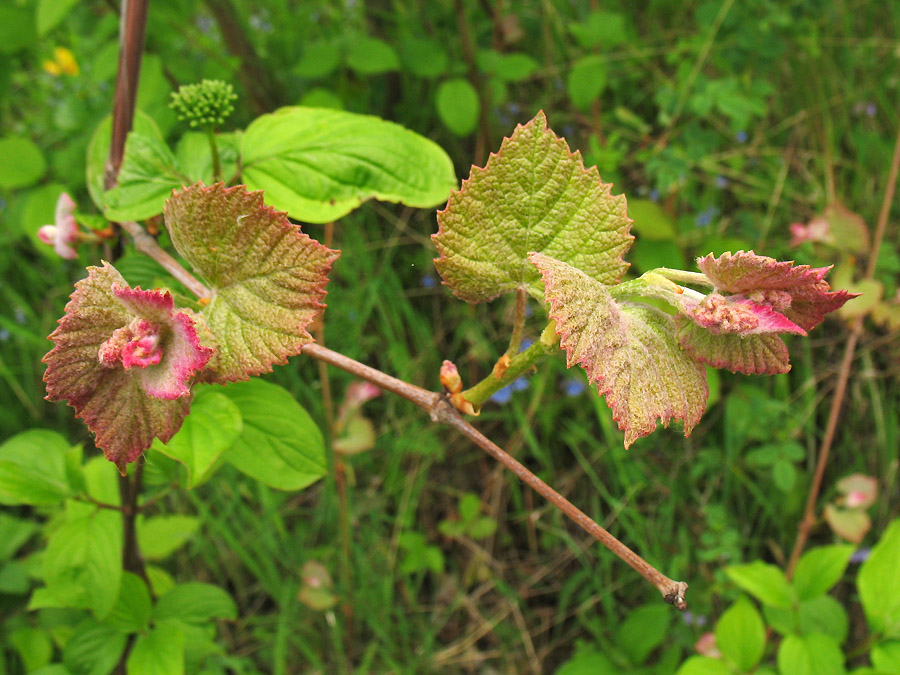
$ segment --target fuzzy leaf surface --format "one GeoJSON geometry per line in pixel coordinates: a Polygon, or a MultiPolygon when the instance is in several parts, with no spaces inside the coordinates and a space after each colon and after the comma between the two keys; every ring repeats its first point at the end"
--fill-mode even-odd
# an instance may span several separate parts
{"type": "Polygon", "coordinates": [[[103,267],[90,267],[88,277],[78,282],[57,328],[49,337],[56,345],[43,359],[48,367],[44,376],[49,400],[67,400],[96,436],[96,443],[121,471],[157,438],[167,442],[180,427],[190,407],[190,379],[208,360],[212,350],[199,344],[193,318],[183,311],[174,311],[171,295],[165,292],[130,289],[116,269],[104,261],[103,267]],[[155,361],[142,362],[137,352],[127,352],[138,343],[129,339],[129,332],[136,322],[148,323],[160,329],[155,361]],[[104,354],[108,356],[105,366],[100,360],[104,354]]]}
{"type": "Polygon", "coordinates": [[[534,252],[528,257],[541,273],[550,305],[550,318],[555,319],[561,346],[566,352],[568,367],[577,363],[585,369],[591,383],[596,383],[599,393],[605,396],[619,426],[625,433],[625,446],[654,431],[659,420],[665,425],[674,419],[683,421],[687,436],[704,412],[708,395],[705,367],[685,352],[674,339],[674,319],[650,306],[616,302],[603,284],[568,264],[534,252]]]}
{"type": "Polygon", "coordinates": [[[441,204],[457,183],[452,163],[448,155],[434,142],[396,124],[375,117],[322,108],[288,107],[258,118],[248,127],[242,138],[241,147],[242,175],[250,190],[264,190],[268,204],[287,212],[296,219],[314,223],[324,223],[338,219],[371,198],[425,208],[441,204]]]}
{"type": "Polygon", "coordinates": [[[764,334],[744,335],[732,333],[723,333],[715,334],[680,315],[676,320],[677,329],[676,333],[679,343],[694,358],[715,368],[727,368],[733,372],[747,374],[775,374],[788,372],[791,368],[788,349],[782,339],[776,334],[764,334]]]}
{"type": "Polygon", "coordinates": [[[538,272],[528,261],[528,253],[538,252],[578,268],[595,280],[605,284],[617,284],[628,266],[622,258],[632,241],[625,197],[610,194],[611,185],[602,182],[596,168],[585,169],[580,153],[572,153],[565,140],[558,137],[548,128],[545,114],[539,113],[531,122],[517,127],[512,136],[504,140],[498,153],[492,154],[484,168],[474,167],[460,190],[452,193],[446,208],[438,213],[439,231],[432,237],[441,256],[434,261],[438,272],[457,297],[469,302],[483,302],[519,288],[527,288],[537,299],[544,296],[538,272]]]}
{"type": "Polygon", "coordinates": [[[174,193],[166,203],[165,218],[174,246],[213,289],[213,296],[202,312],[217,342],[217,352],[204,374],[206,380],[222,383],[247,379],[252,375],[271,371],[272,365],[286,363],[288,357],[298,353],[302,345],[313,340],[306,328],[326,306],[322,303],[331,267],[339,252],[330,250],[301,232],[298,226],[289,222],[286,215],[264,205],[262,192],[245,192],[242,187],[227,188],[221,183],[208,187],[198,184],[174,193]]]}

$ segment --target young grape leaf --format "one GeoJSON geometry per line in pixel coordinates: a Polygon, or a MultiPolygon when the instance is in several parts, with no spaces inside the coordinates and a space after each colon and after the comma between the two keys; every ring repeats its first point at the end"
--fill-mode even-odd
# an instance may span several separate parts
{"type": "Polygon", "coordinates": [[[704,412],[708,395],[705,367],[681,348],[675,339],[673,317],[647,305],[615,301],[604,285],[581,271],[563,262],[538,253],[532,253],[528,258],[541,273],[546,289],[545,294],[550,303],[550,318],[555,319],[561,346],[566,351],[568,367],[577,363],[585,369],[591,382],[596,383],[600,394],[605,395],[619,426],[625,433],[625,446],[654,431],[658,420],[667,426],[672,419],[684,421],[685,435],[689,434],[704,412]]]}
{"type": "Polygon", "coordinates": [[[57,328],[49,337],[56,345],[43,359],[48,366],[44,376],[49,400],[67,400],[96,436],[96,443],[121,472],[149,446],[155,437],[167,442],[180,427],[191,402],[190,386],[193,375],[207,364],[213,350],[201,344],[194,317],[185,310],[175,311],[172,297],[168,292],[131,289],[115,268],[104,262],[102,267],[90,267],[88,277],[78,282],[57,328]]]}
{"type": "Polygon", "coordinates": [[[439,231],[432,237],[441,256],[434,261],[438,272],[457,297],[469,302],[483,302],[519,288],[527,288],[537,299],[544,296],[537,270],[528,262],[528,253],[538,252],[576,267],[603,284],[617,284],[628,265],[621,259],[632,241],[624,196],[611,196],[611,185],[602,182],[596,168],[585,169],[579,152],[572,153],[565,140],[556,136],[548,127],[544,113],[539,113],[531,122],[517,127],[512,136],[504,140],[498,153],[492,155],[484,168],[474,167],[460,190],[452,192],[446,208],[438,213],[439,231]]]}
{"type": "Polygon", "coordinates": [[[737,333],[723,333],[715,334],[680,315],[676,319],[676,336],[682,347],[694,358],[715,368],[727,368],[733,372],[747,374],[775,374],[788,372],[791,368],[788,349],[782,339],[776,333],[745,335],[737,333]]]}
{"type": "Polygon", "coordinates": [[[246,192],[242,186],[229,188],[219,183],[209,187],[198,184],[174,193],[165,206],[165,218],[174,246],[212,288],[213,296],[202,311],[217,342],[217,352],[204,374],[204,380],[222,383],[248,379],[252,375],[271,371],[272,365],[286,363],[288,357],[299,353],[301,346],[313,340],[306,329],[324,308],[323,300],[331,266],[339,255],[307,236],[282,213],[264,205],[262,192],[246,192]]]}

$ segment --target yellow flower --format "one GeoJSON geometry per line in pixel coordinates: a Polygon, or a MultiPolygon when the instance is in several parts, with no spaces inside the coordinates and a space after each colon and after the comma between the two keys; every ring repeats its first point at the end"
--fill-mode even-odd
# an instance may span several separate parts
{"type": "Polygon", "coordinates": [[[43,69],[50,74],[55,76],[68,75],[74,76],[79,74],[79,67],[73,53],[68,49],[64,47],[56,47],[54,50],[54,60],[45,60],[43,64],[43,69]]]}

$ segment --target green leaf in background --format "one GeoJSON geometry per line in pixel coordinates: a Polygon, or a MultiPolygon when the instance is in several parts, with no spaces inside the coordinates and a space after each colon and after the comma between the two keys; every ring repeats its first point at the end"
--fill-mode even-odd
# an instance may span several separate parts
{"type": "Polygon", "coordinates": [[[630,611],[618,630],[617,643],[634,665],[642,664],[653,650],[661,644],[665,638],[673,616],[670,608],[664,604],[657,603],[650,605],[645,605],[630,611]]]}
{"type": "Polygon", "coordinates": [[[274,488],[284,490],[299,490],[318,480],[326,474],[325,450],[322,434],[310,416],[284,388],[258,379],[229,385],[222,391],[239,406],[244,424],[242,435],[225,454],[225,459],[242,472],[274,488]]]}
{"type": "Polygon", "coordinates": [[[657,241],[670,240],[676,238],[676,229],[674,219],[658,204],[650,200],[634,199],[628,199],[627,209],[629,217],[633,219],[632,230],[642,239],[657,241]]]}
{"type": "Polygon", "coordinates": [[[588,49],[599,46],[608,50],[628,41],[629,37],[626,31],[626,19],[622,14],[600,10],[591,13],[585,21],[571,23],[568,27],[569,30],[583,48],[588,49]]]}
{"type": "Polygon", "coordinates": [[[731,675],[732,671],[723,660],[704,656],[691,656],[688,660],[684,662],[676,673],[676,675],[731,675]]]}
{"type": "MultiPolygon", "coordinates": [[[[208,135],[202,132],[187,132],[179,140],[175,150],[176,164],[181,174],[191,183],[200,181],[209,184],[214,182],[212,155],[208,135]]],[[[222,178],[227,178],[237,173],[240,142],[240,132],[216,134],[216,143],[220,161],[222,178]]]]}
{"type": "Polygon", "coordinates": [[[420,208],[432,207],[442,203],[457,184],[452,162],[445,152],[433,142],[396,124],[371,116],[315,108],[289,107],[257,118],[247,129],[242,138],[241,153],[244,180],[250,190],[265,190],[266,203],[289,214],[296,219],[316,223],[324,223],[335,220],[348,213],[370,198],[401,203],[420,208]]]}
{"type": "Polygon", "coordinates": [[[362,75],[374,75],[388,72],[399,69],[400,63],[396,53],[391,45],[380,39],[368,37],[350,38],[347,44],[346,62],[351,69],[362,75]]]}
{"type": "Polygon", "coordinates": [[[186,543],[195,534],[200,524],[199,518],[181,515],[161,515],[138,519],[138,541],[141,552],[146,559],[156,561],[163,560],[186,543]]]}
{"type": "Polygon", "coordinates": [[[449,57],[440,42],[427,38],[412,38],[400,41],[399,54],[404,69],[419,77],[426,78],[433,78],[442,75],[446,72],[449,62],[449,57]]]}
{"type": "Polygon", "coordinates": [[[207,380],[223,383],[270,371],[273,364],[285,364],[288,357],[298,354],[302,345],[312,340],[306,328],[324,309],[322,302],[331,266],[339,253],[323,246],[303,233],[282,214],[264,205],[262,193],[246,193],[241,186],[226,189],[222,182],[210,187],[198,184],[180,191],[166,201],[165,220],[174,246],[211,287],[214,296],[201,310],[216,340],[216,351],[203,375],[207,380]]]}
{"type": "Polygon", "coordinates": [[[0,561],[10,560],[19,549],[37,531],[37,523],[31,520],[16,517],[10,514],[0,511],[0,561]]]}
{"type": "Polygon", "coordinates": [[[460,77],[445,81],[439,86],[436,96],[436,105],[439,116],[446,127],[457,136],[467,136],[476,128],[479,116],[480,104],[478,93],[468,80],[460,77]]]}
{"type": "Polygon", "coordinates": [[[872,663],[875,668],[886,673],[896,673],[900,672],[900,642],[885,642],[874,646],[872,650],[871,657],[872,663]]]}
{"type": "Polygon", "coordinates": [[[576,268],[535,252],[529,257],[543,276],[546,300],[550,302],[550,318],[555,319],[561,347],[566,351],[568,368],[578,364],[584,368],[591,383],[596,383],[598,393],[604,396],[620,429],[625,432],[625,447],[654,431],[659,420],[665,427],[673,420],[682,420],[686,437],[704,413],[708,394],[705,366],[691,358],[674,340],[674,324],[671,317],[655,309],[632,303],[620,304],[614,300],[604,285],[576,268]]]}
{"type": "Polygon", "coordinates": [[[809,600],[800,602],[797,612],[797,627],[800,633],[806,635],[820,633],[830,636],[839,644],[844,643],[849,633],[849,619],[846,611],[841,603],[831,595],[820,595],[809,600]]]}
{"type": "Polygon", "coordinates": [[[47,167],[46,161],[39,147],[28,138],[16,136],[8,136],[0,139],[0,184],[0,189],[11,189],[27,187],[33,185],[45,174],[47,167]]]}
{"type": "Polygon", "coordinates": [[[340,63],[341,57],[341,52],[334,40],[320,40],[318,41],[309,41],[304,45],[302,57],[293,70],[295,74],[301,77],[312,79],[322,78],[329,75],[335,71],[340,63]]]}
{"type": "Polygon", "coordinates": [[[569,73],[567,81],[567,90],[569,97],[574,105],[583,111],[588,109],[591,103],[601,95],[606,88],[607,80],[607,59],[601,55],[588,55],[581,58],[574,63],[569,73]]]}
{"type": "Polygon", "coordinates": [[[68,496],[72,490],[66,470],[66,454],[70,447],[67,441],[57,432],[39,429],[34,429],[15,435],[0,446],[0,504],[14,505],[18,504],[45,505],[59,503],[68,496]]]}
{"type": "Polygon", "coordinates": [[[639,236],[634,243],[628,257],[636,270],[642,273],[662,267],[677,269],[683,269],[686,263],[684,254],[679,247],[674,239],[660,241],[648,240],[639,236]]]}
{"type": "Polygon", "coordinates": [[[900,639],[900,561],[900,519],[895,519],[890,523],[878,543],[872,549],[869,558],[863,563],[858,574],[857,583],[860,599],[871,629],[889,639],[900,639]]]}
{"type": "Polygon", "coordinates": [[[104,216],[113,221],[145,219],[162,213],[164,205],[172,190],[190,182],[179,170],[175,156],[162,139],[132,131],[127,138],[124,158],[118,179],[118,185],[104,193],[103,199],[105,203],[104,216]]]}
{"type": "Polygon", "coordinates": [[[762,618],[751,602],[743,597],[736,602],[720,617],[715,629],[716,645],[725,657],[743,671],[751,671],[759,663],[765,648],[765,626],[762,618]]]}
{"type": "Polygon", "coordinates": [[[795,598],[794,591],[790,586],[782,570],[775,566],[761,561],[755,561],[747,564],[730,566],[725,568],[726,575],[739,587],[766,605],[782,609],[792,610],[795,598]]]}
{"type": "Polygon", "coordinates": [[[790,635],[785,637],[778,649],[777,662],[781,675],[843,675],[846,671],[844,664],[844,656],[838,644],[831,637],[821,634],[813,634],[805,636],[790,635]]]}
{"type": "MultiPolygon", "coordinates": [[[[112,125],[111,116],[107,116],[96,128],[88,145],[86,167],[86,182],[89,194],[96,207],[103,212],[105,206],[104,194],[106,190],[104,182],[106,163],[108,159],[111,142],[112,125]]],[[[133,123],[133,131],[144,136],[156,138],[162,143],[162,135],[155,121],[141,110],[136,109],[133,123]]]]}
{"type": "Polygon", "coordinates": [[[575,653],[570,660],[565,663],[556,671],[556,675],[617,675],[621,672],[600,649],[583,640],[576,640],[575,653]]]}
{"type": "Polygon", "coordinates": [[[495,50],[480,50],[477,56],[477,63],[482,72],[486,73],[506,82],[518,82],[528,79],[539,67],[539,63],[532,57],[527,54],[519,52],[509,53],[502,53],[495,50]]]}
{"type": "Polygon", "coordinates": [[[187,623],[206,624],[213,619],[224,619],[233,620],[237,618],[237,609],[234,601],[230,595],[222,589],[210,584],[194,582],[178,585],[159,599],[153,613],[154,620],[159,621],[169,619],[177,619],[187,623]]]}
{"type": "Polygon", "coordinates": [[[49,663],[53,655],[53,645],[48,632],[28,626],[24,626],[11,632],[8,636],[8,643],[15,648],[21,658],[26,671],[31,672],[49,663]]]}
{"type": "Polygon", "coordinates": [[[793,585],[800,600],[808,600],[825,593],[833,587],[841,578],[850,560],[855,547],[848,545],[833,545],[818,547],[808,551],[798,560],[793,579],[793,585]]]}
{"type": "Polygon", "coordinates": [[[138,575],[124,571],[116,603],[103,623],[124,633],[132,633],[141,631],[146,627],[151,617],[153,605],[147,585],[138,575]]]}
{"type": "Polygon", "coordinates": [[[239,409],[227,396],[208,387],[197,387],[192,405],[192,414],[187,416],[180,430],[165,444],[157,440],[153,447],[164,454],[184,464],[188,473],[187,488],[194,488],[207,480],[219,465],[218,461],[222,453],[230,447],[242,432],[243,424],[239,409]]]}
{"type": "Polygon", "coordinates": [[[332,90],[322,87],[315,87],[305,92],[300,101],[301,106],[317,108],[327,108],[339,110],[343,110],[345,106],[341,98],[332,90]]]}
{"type": "MultiPolygon", "coordinates": [[[[37,41],[37,37],[34,19],[34,12],[31,7],[19,6],[14,3],[4,3],[0,8],[0,54],[13,54],[18,51],[31,46],[37,41]]],[[[0,153],[0,157],[4,157],[4,164],[6,159],[5,153],[0,153]]]]}
{"type": "Polygon", "coordinates": [[[457,297],[469,302],[483,302],[519,288],[527,288],[535,298],[544,298],[543,288],[538,271],[528,260],[528,253],[538,252],[573,266],[603,284],[617,284],[627,267],[622,258],[632,241],[624,196],[611,196],[609,185],[602,182],[595,167],[585,169],[579,152],[572,153],[564,139],[558,138],[547,126],[547,119],[542,112],[526,125],[519,125],[511,137],[504,140],[498,153],[491,156],[485,168],[473,167],[461,190],[452,193],[446,208],[438,213],[439,231],[432,237],[441,255],[434,261],[438,272],[457,297]]]}
{"type": "Polygon", "coordinates": [[[95,509],[91,514],[75,518],[64,523],[51,535],[43,560],[44,579],[47,586],[47,595],[63,603],[47,606],[60,606],[89,608],[97,618],[102,620],[112,610],[118,596],[122,572],[122,535],[121,514],[107,509],[95,509]]]}
{"type": "Polygon", "coordinates": [[[78,4],[79,0],[38,0],[36,19],[37,32],[39,36],[43,36],[57,26],[64,19],[74,6],[78,4]]]}
{"type": "Polygon", "coordinates": [[[185,638],[177,622],[173,621],[160,621],[146,633],[139,634],[127,661],[127,675],[183,675],[185,671],[184,664],[185,638]]]}
{"type": "Polygon", "coordinates": [[[86,619],[77,626],[65,645],[63,651],[63,663],[71,672],[86,675],[109,675],[113,670],[125,648],[128,637],[126,633],[111,625],[101,624],[91,619],[86,619]]]}

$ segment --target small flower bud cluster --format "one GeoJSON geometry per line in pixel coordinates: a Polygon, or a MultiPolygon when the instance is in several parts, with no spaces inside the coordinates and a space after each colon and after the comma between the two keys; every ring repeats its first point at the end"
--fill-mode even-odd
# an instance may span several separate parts
{"type": "Polygon", "coordinates": [[[198,84],[180,86],[178,92],[173,92],[170,106],[177,114],[180,120],[187,121],[192,128],[221,126],[234,110],[233,102],[238,98],[232,85],[220,80],[212,80],[204,79],[198,84]]]}

